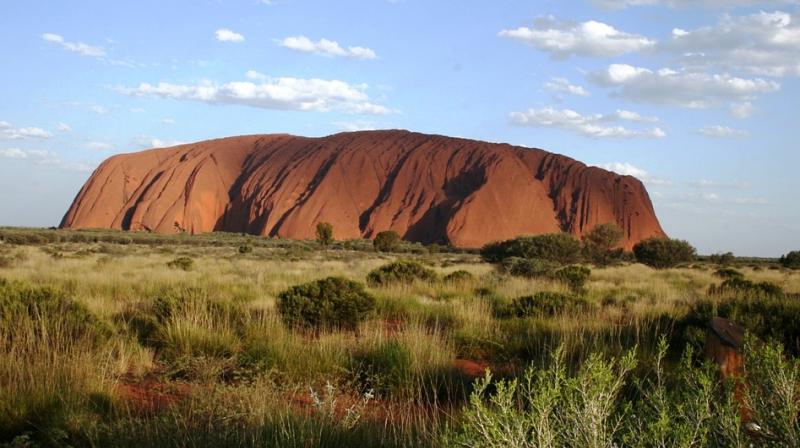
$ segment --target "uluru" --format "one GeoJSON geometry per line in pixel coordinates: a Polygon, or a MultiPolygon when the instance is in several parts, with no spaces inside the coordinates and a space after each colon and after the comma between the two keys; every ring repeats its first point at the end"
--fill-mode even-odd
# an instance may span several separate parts
{"type": "Polygon", "coordinates": [[[225,231],[297,239],[313,238],[316,222],[332,222],[337,239],[370,238],[383,230],[394,230],[409,241],[450,244],[468,248],[519,236],[565,231],[579,237],[601,223],[616,222],[625,232],[624,247],[628,249],[646,237],[665,236],[643,183],[634,177],[623,176],[544,150],[403,131],[363,131],[311,138],[281,134],[232,137],[114,156],[104,161],[86,182],[61,222],[61,228],[103,228],[164,233],[225,231]]]}

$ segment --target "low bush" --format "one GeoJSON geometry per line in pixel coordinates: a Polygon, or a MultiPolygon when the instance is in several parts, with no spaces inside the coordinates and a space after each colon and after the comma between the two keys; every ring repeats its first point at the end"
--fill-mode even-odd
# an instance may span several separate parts
{"type": "Polygon", "coordinates": [[[736,387],[731,383],[718,380],[718,373],[707,365],[695,365],[691,351],[686,353],[673,373],[666,370],[667,345],[662,342],[652,364],[652,374],[647,376],[635,375],[636,360],[632,351],[619,358],[606,358],[596,354],[589,356],[574,374],[568,367],[562,348],[557,351],[552,362],[546,369],[528,368],[520,379],[493,381],[490,373],[476,384],[460,425],[446,431],[442,444],[446,447],[616,447],[711,446],[715,447],[752,446],[798,446],[800,442],[800,403],[796,398],[800,377],[800,361],[787,358],[779,345],[769,343],[759,349],[747,344],[744,349],[746,368],[742,381],[747,387],[736,387]],[[747,409],[747,425],[743,420],[742,409],[747,409]]]}
{"type": "Polygon", "coordinates": [[[467,271],[463,270],[457,270],[445,276],[443,279],[444,282],[453,283],[461,283],[470,282],[475,280],[475,276],[471,273],[467,271]]]}
{"type": "Polygon", "coordinates": [[[168,268],[179,269],[185,271],[191,271],[194,267],[194,260],[188,257],[179,257],[167,263],[168,268]]]}
{"type": "Polygon", "coordinates": [[[656,237],[645,240],[635,245],[633,251],[637,261],[641,263],[657,269],[664,269],[676,266],[694,260],[696,256],[696,249],[685,241],[666,238],[660,238],[656,237]]]}
{"type": "Polygon", "coordinates": [[[391,252],[395,251],[398,247],[401,241],[401,237],[397,232],[393,231],[382,231],[376,235],[373,241],[374,249],[380,252],[391,252]]]}
{"type": "Polygon", "coordinates": [[[559,265],[555,262],[539,259],[512,257],[502,260],[502,267],[503,271],[511,275],[520,277],[533,278],[549,277],[558,269],[559,265]]]}
{"type": "Polygon", "coordinates": [[[519,318],[534,317],[550,317],[562,314],[573,314],[583,312],[589,308],[589,304],[584,298],[566,294],[551,292],[540,292],[530,296],[520,297],[512,301],[509,307],[511,314],[519,318]]]}
{"type": "Polygon", "coordinates": [[[245,244],[239,246],[238,251],[241,254],[248,254],[253,252],[253,247],[249,245],[245,244]]]}
{"type": "Polygon", "coordinates": [[[581,243],[569,234],[561,233],[553,233],[534,236],[524,236],[501,242],[488,244],[481,249],[481,255],[484,260],[491,263],[500,263],[511,257],[544,260],[564,265],[579,261],[581,254],[581,243]]]}
{"type": "Polygon", "coordinates": [[[800,269],[800,251],[792,251],[785,255],[780,258],[780,263],[785,267],[791,269],[800,269]]]}
{"type": "MultiPolygon", "coordinates": [[[[31,286],[23,283],[6,281],[0,278],[0,326],[9,329],[20,327],[20,320],[34,321],[43,338],[50,334],[77,340],[90,340],[98,343],[111,337],[113,333],[111,326],[97,317],[83,305],[75,301],[62,291],[47,287],[31,286]]],[[[13,331],[7,335],[14,339],[13,331]]]]}
{"type": "Polygon", "coordinates": [[[367,277],[367,281],[370,286],[386,286],[394,284],[408,284],[417,280],[422,281],[433,281],[437,279],[437,273],[417,262],[408,260],[400,260],[381,267],[370,272],[367,277]]]}
{"type": "Polygon", "coordinates": [[[725,279],[744,279],[744,275],[739,271],[735,269],[731,268],[721,268],[714,272],[715,276],[725,279]]]}
{"type": "Polygon", "coordinates": [[[742,277],[733,277],[726,280],[720,285],[712,285],[709,289],[709,295],[726,295],[745,296],[748,298],[756,298],[760,297],[771,298],[781,298],[785,295],[783,289],[778,285],[768,282],[761,282],[757,283],[747,280],[742,277]]]}
{"type": "Polygon", "coordinates": [[[580,292],[584,291],[585,285],[591,275],[591,271],[588,267],[574,265],[563,268],[557,271],[553,274],[553,278],[562,282],[571,288],[574,292],[580,292]]]}
{"type": "Polygon", "coordinates": [[[289,327],[305,327],[321,330],[335,329],[356,330],[359,323],[366,319],[375,307],[375,299],[367,292],[362,284],[339,277],[332,277],[292,287],[280,293],[277,300],[277,309],[284,323],[289,327]]]}

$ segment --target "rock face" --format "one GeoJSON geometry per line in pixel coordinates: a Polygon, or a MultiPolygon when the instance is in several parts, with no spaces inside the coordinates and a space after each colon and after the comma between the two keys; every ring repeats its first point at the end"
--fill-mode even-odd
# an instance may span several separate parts
{"type": "Polygon", "coordinates": [[[283,135],[241,136],[114,156],[102,163],[83,187],[60,224],[64,228],[105,228],[166,233],[226,231],[300,239],[313,238],[317,222],[332,222],[336,239],[369,238],[384,230],[394,230],[409,241],[449,243],[459,247],[474,247],[520,235],[565,231],[579,237],[600,223],[615,222],[625,230],[624,246],[628,249],[644,238],[664,235],[642,182],[632,177],[619,175],[541,150],[400,131],[378,131],[339,134],[318,139],[283,135]]]}

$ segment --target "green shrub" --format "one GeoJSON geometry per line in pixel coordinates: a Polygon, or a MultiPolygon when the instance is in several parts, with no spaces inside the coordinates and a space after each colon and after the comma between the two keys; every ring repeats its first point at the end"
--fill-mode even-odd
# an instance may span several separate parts
{"type": "Polygon", "coordinates": [[[185,271],[191,271],[194,267],[194,260],[188,257],[179,257],[167,263],[168,268],[179,269],[185,271]]]}
{"type": "Polygon", "coordinates": [[[757,283],[747,280],[742,277],[733,277],[726,280],[718,286],[712,285],[709,289],[709,295],[718,295],[729,294],[753,297],[768,297],[781,298],[785,295],[783,289],[778,285],[768,282],[761,282],[757,283]]]}
{"type": "Polygon", "coordinates": [[[599,224],[583,237],[584,249],[584,254],[587,259],[597,266],[607,266],[613,263],[620,261],[624,253],[623,249],[618,247],[624,236],[624,230],[614,223],[599,224]]]}
{"type": "Polygon", "coordinates": [[[510,275],[529,278],[534,278],[549,277],[558,269],[559,265],[555,262],[539,259],[512,257],[502,260],[502,266],[503,270],[510,275]]]}
{"type": "Polygon", "coordinates": [[[375,306],[375,299],[367,292],[362,284],[339,277],[332,277],[292,287],[278,294],[277,309],[285,324],[290,327],[309,327],[317,330],[338,329],[355,330],[359,324],[372,312],[375,306]]]}
{"type": "Polygon", "coordinates": [[[396,250],[401,240],[400,236],[397,232],[393,231],[382,231],[375,236],[373,243],[375,250],[382,252],[391,252],[396,250]]]}
{"type": "Polygon", "coordinates": [[[333,224],[326,222],[319,222],[316,227],[316,238],[320,245],[326,247],[330,245],[334,241],[333,232],[333,224]]]}
{"type": "Polygon", "coordinates": [[[417,262],[408,260],[400,260],[381,267],[372,271],[368,274],[367,281],[370,286],[387,286],[393,284],[406,284],[414,282],[415,280],[426,281],[433,281],[437,279],[437,273],[417,262]]]}
{"type": "Polygon", "coordinates": [[[744,275],[739,271],[735,269],[731,268],[721,268],[714,272],[715,276],[725,279],[744,279],[744,275]]]}
{"type": "Polygon", "coordinates": [[[248,254],[253,252],[253,247],[249,245],[245,244],[239,246],[238,251],[241,254],[248,254]]]}
{"type": "Polygon", "coordinates": [[[664,269],[674,267],[682,263],[690,262],[695,259],[696,253],[696,249],[685,241],[666,238],[660,238],[656,237],[645,240],[635,245],[633,250],[637,261],[641,263],[657,269],[664,269]]]}
{"type": "Polygon", "coordinates": [[[510,310],[513,315],[520,318],[531,317],[541,317],[545,316],[550,317],[561,314],[572,314],[582,312],[589,308],[589,304],[585,299],[576,296],[552,292],[540,292],[530,296],[525,296],[514,299],[510,305],[510,310]]]}
{"type": "Polygon", "coordinates": [[[511,257],[535,259],[539,259],[558,263],[564,265],[579,261],[581,253],[581,243],[569,234],[558,233],[533,236],[523,236],[510,240],[488,244],[481,249],[481,255],[484,260],[491,263],[499,263],[511,257]]]}
{"type": "Polygon", "coordinates": [[[444,282],[453,283],[463,283],[470,282],[475,280],[475,276],[471,273],[467,271],[463,270],[457,270],[445,276],[443,279],[444,282]]]}
{"type": "MultiPolygon", "coordinates": [[[[72,339],[87,339],[97,342],[103,341],[112,336],[113,332],[109,325],[98,318],[83,305],[69,297],[62,291],[47,287],[32,286],[17,282],[9,282],[0,278],[0,326],[10,330],[18,326],[20,320],[26,320],[35,321],[40,328],[47,331],[43,332],[42,336],[46,336],[50,333],[66,336],[72,339]]],[[[8,333],[13,339],[13,331],[8,333]]]]}
{"type": "Polygon", "coordinates": [[[714,254],[709,257],[709,261],[716,264],[723,266],[727,266],[733,263],[736,259],[735,255],[731,252],[719,254],[714,254]]]}
{"type": "Polygon", "coordinates": [[[553,274],[553,278],[562,282],[569,286],[574,291],[578,292],[583,291],[586,283],[591,275],[591,270],[588,268],[583,266],[573,265],[560,269],[553,274]]]}
{"type": "Polygon", "coordinates": [[[800,251],[792,251],[785,255],[780,258],[780,262],[784,267],[792,269],[800,269],[800,251]]]}

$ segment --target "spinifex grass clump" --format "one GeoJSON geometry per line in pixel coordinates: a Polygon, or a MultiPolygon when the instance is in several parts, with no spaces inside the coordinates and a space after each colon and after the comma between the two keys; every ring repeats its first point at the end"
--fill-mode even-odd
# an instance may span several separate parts
{"type": "Polygon", "coordinates": [[[63,336],[78,339],[92,340],[99,343],[111,337],[113,333],[111,327],[105,322],[99,319],[84,306],[71,298],[64,292],[53,288],[32,286],[18,282],[10,282],[0,278],[0,326],[5,327],[7,331],[6,335],[12,339],[16,337],[14,331],[21,321],[27,321],[34,322],[38,332],[45,336],[50,332],[57,332],[63,336]]]}
{"type": "Polygon", "coordinates": [[[475,276],[468,271],[464,270],[458,270],[446,275],[442,280],[447,283],[463,283],[470,282],[475,280],[475,276]]]}
{"type": "Polygon", "coordinates": [[[279,294],[277,301],[277,309],[285,324],[290,327],[307,327],[316,330],[338,329],[351,330],[356,330],[359,323],[363,321],[375,307],[375,299],[367,292],[362,284],[339,277],[331,277],[324,279],[292,287],[279,294]]]}
{"type": "Polygon", "coordinates": [[[194,260],[188,257],[179,257],[167,263],[167,266],[171,268],[178,269],[185,271],[191,271],[194,267],[194,260]]]}
{"type": "Polygon", "coordinates": [[[393,284],[409,284],[417,280],[422,281],[435,281],[438,277],[436,272],[428,268],[417,262],[408,260],[401,260],[381,267],[369,273],[367,280],[370,286],[389,286],[393,284]]]}
{"type": "Polygon", "coordinates": [[[575,314],[583,312],[590,308],[589,303],[584,298],[572,295],[553,292],[540,292],[530,296],[526,296],[518,298],[512,301],[509,307],[510,314],[516,317],[524,318],[527,317],[551,317],[563,314],[575,314]]]}

